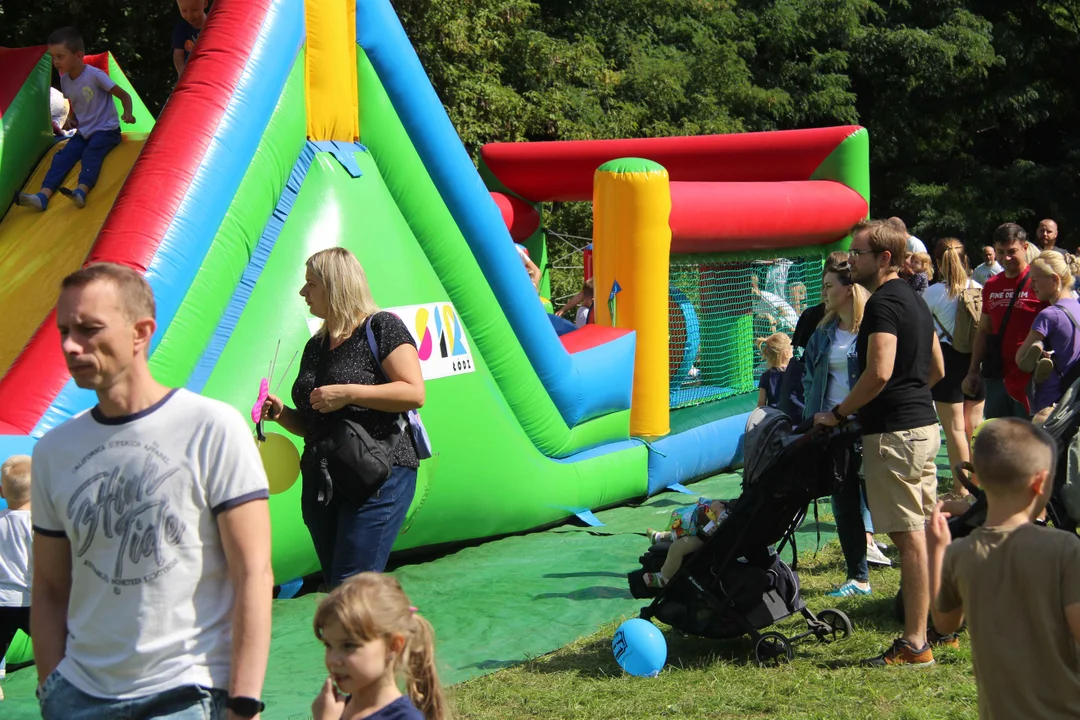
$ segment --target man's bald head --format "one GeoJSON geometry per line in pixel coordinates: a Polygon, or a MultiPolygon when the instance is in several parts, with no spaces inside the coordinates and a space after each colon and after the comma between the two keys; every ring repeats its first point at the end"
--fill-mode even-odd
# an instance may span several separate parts
{"type": "Polygon", "coordinates": [[[1043,219],[1039,224],[1036,232],[1036,236],[1040,246],[1044,249],[1049,249],[1055,246],[1058,235],[1058,225],[1053,219],[1043,219]]]}
{"type": "Polygon", "coordinates": [[[896,216],[889,218],[887,222],[892,225],[897,229],[905,234],[905,236],[910,234],[907,229],[906,225],[902,219],[896,216]]]}

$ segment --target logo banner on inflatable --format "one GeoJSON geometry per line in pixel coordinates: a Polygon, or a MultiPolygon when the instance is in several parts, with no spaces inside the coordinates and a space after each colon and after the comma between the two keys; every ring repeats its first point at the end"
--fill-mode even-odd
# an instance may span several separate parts
{"type": "Polygon", "coordinates": [[[416,342],[424,379],[428,380],[466,373],[474,372],[475,368],[469,346],[458,315],[452,304],[447,302],[386,308],[401,318],[416,342]]]}
{"type": "MultiPolygon", "coordinates": [[[[424,379],[429,380],[472,372],[475,370],[471,352],[458,315],[452,304],[447,302],[383,308],[398,316],[405,324],[416,343],[424,379]]],[[[307,321],[310,332],[314,335],[322,325],[322,319],[311,317],[307,321]]]]}

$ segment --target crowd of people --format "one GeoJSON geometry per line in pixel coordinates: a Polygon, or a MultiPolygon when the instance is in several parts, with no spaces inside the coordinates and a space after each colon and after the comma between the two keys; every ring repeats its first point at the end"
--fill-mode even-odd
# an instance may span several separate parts
{"type": "Polygon", "coordinates": [[[840,597],[871,594],[867,564],[881,555],[872,533],[886,533],[899,551],[904,615],[903,633],[884,653],[864,661],[871,666],[924,666],[934,663],[934,646],[960,646],[956,633],[964,618],[969,623],[982,717],[1076,717],[1080,704],[1080,543],[1074,533],[1037,527],[1052,490],[1057,447],[1040,426],[1080,375],[1080,308],[1075,295],[1080,260],[1056,245],[1058,227],[1051,219],[1040,222],[1034,245],[1017,223],[1001,224],[972,272],[961,241],[946,237],[933,244],[932,266],[923,256],[925,246],[896,218],[857,223],[849,251],[834,253],[825,260],[821,304],[803,311],[792,340],[799,351],[776,378],[777,354],[762,346],[770,365],[762,376],[759,403],[781,408],[795,419],[830,427],[857,420],[862,431],[859,441],[830,447],[829,467],[835,478],[834,515],[849,579],[829,594],[840,597]],[[943,435],[953,472],[971,461],[989,507],[985,525],[951,545],[946,517],[968,508],[967,490],[958,486],[939,502],[936,460],[943,435]],[[1027,681],[1002,683],[1002,677],[1019,675],[1027,681]]]}

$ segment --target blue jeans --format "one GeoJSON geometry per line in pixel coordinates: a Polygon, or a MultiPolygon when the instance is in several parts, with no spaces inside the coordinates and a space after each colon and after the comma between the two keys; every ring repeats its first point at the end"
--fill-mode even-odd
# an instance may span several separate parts
{"type": "Polygon", "coordinates": [[[78,183],[92,189],[97,182],[106,155],[121,142],[121,130],[116,129],[98,131],[88,139],[77,133],[68,140],[66,145],[54,155],[51,166],[41,187],[55,192],[60,186],[71,169],[81,160],[82,166],[79,176],[78,183]]]}
{"type": "Polygon", "coordinates": [[[392,547],[403,524],[415,493],[417,469],[395,466],[390,476],[376,494],[360,505],[343,500],[336,494],[327,506],[318,502],[316,488],[304,487],[302,495],[302,516],[311,536],[328,590],[338,586],[347,578],[365,571],[381,572],[385,569],[392,547]]]}
{"type": "Polygon", "coordinates": [[[865,501],[865,492],[859,473],[859,455],[851,447],[835,451],[835,471],[839,483],[837,491],[832,497],[832,506],[838,536],[846,563],[848,579],[852,579],[862,582],[868,582],[867,547],[865,533],[873,531],[870,515],[865,501]]]}
{"type": "Polygon", "coordinates": [[[140,720],[145,717],[157,720],[225,720],[227,692],[223,690],[209,689],[196,686],[184,686],[141,698],[122,700],[100,698],[83,693],[68,681],[58,672],[54,671],[45,680],[37,692],[43,720],[140,720]]]}

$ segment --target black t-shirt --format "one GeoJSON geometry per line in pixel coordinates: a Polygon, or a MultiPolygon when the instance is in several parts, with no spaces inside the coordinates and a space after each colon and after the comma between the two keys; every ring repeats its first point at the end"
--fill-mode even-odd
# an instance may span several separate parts
{"type": "MultiPolygon", "coordinates": [[[[362,323],[350,337],[333,350],[329,350],[329,337],[317,334],[306,344],[301,360],[297,378],[292,389],[292,399],[304,422],[306,437],[317,437],[327,431],[332,423],[342,418],[350,419],[360,424],[374,439],[383,440],[398,430],[398,415],[352,405],[331,413],[322,413],[311,408],[310,395],[314,389],[325,385],[344,384],[376,385],[385,382],[376,365],[369,345],[365,328],[362,323]]],[[[416,345],[402,320],[390,312],[379,312],[371,317],[371,325],[380,357],[380,364],[398,347],[404,344],[416,345]]],[[[402,435],[393,455],[394,465],[416,469],[420,464],[407,431],[402,435]]]]}
{"type": "Polygon", "coordinates": [[[811,337],[819,324],[823,319],[826,313],[824,302],[805,309],[798,319],[792,338],[792,344],[794,348],[806,348],[811,337]]]}
{"type": "Polygon", "coordinates": [[[933,322],[928,306],[905,280],[894,279],[879,287],[867,302],[857,340],[857,350],[860,373],[866,369],[869,337],[875,333],[886,333],[896,336],[896,353],[892,375],[880,394],[858,412],[858,418],[864,434],[900,431],[932,425],[937,422],[928,380],[932,360],[933,322]]]}
{"type": "Polygon", "coordinates": [[[200,30],[191,25],[186,21],[182,19],[175,23],[173,33],[172,46],[174,50],[183,50],[185,54],[185,63],[190,56],[198,37],[200,30]]]}
{"type": "Polygon", "coordinates": [[[779,405],[781,394],[780,390],[785,372],[784,370],[777,368],[770,368],[763,372],[759,381],[759,388],[765,390],[766,394],[766,403],[768,407],[777,408],[779,405]]]}

